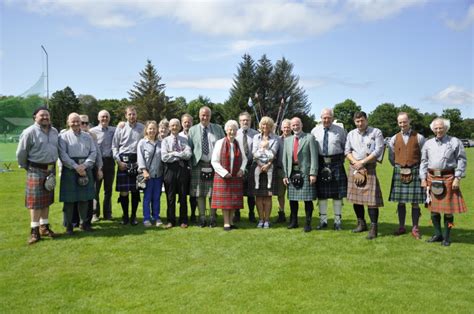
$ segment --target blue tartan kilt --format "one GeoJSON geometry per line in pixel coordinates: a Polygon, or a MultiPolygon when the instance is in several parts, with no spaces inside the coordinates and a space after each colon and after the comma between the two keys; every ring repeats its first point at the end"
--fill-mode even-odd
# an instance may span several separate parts
{"type": "Polygon", "coordinates": [[[78,175],[76,171],[63,166],[61,175],[60,186],[60,202],[71,202],[86,201],[93,200],[95,196],[95,187],[93,174],[92,169],[88,168],[87,170],[87,174],[89,181],[86,186],[79,186],[77,183],[77,179],[78,175]]]}
{"type": "Polygon", "coordinates": [[[190,196],[200,197],[201,196],[208,197],[212,197],[213,181],[213,177],[209,180],[201,180],[201,169],[211,167],[211,163],[205,163],[201,161],[196,165],[192,166],[191,175],[190,187],[189,192],[190,190],[190,196]]]}
{"type": "MultiPolygon", "coordinates": [[[[318,173],[317,184],[317,194],[319,199],[341,199],[347,196],[347,176],[345,171],[343,162],[336,162],[328,165],[332,173],[332,178],[333,180],[329,182],[325,182],[321,180],[321,176],[320,172],[318,173]]],[[[321,171],[324,166],[320,164],[319,171],[321,171]]]]}
{"type": "Polygon", "coordinates": [[[116,186],[116,191],[121,192],[126,192],[130,191],[133,192],[137,191],[136,186],[136,176],[130,176],[127,171],[128,170],[122,171],[118,169],[117,173],[116,186]]]}
{"type": "Polygon", "coordinates": [[[425,202],[426,198],[426,189],[421,187],[421,181],[419,177],[419,168],[418,166],[410,168],[412,169],[413,180],[409,184],[401,183],[400,166],[395,166],[394,168],[391,185],[391,189],[389,199],[389,201],[401,203],[414,203],[421,204],[425,202]]]}
{"type": "Polygon", "coordinates": [[[257,167],[257,163],[253,162],[247,174],[248,178],[248,189],[247,196],[269,196],[278,195],[277,179],[278,180],[277,176],[278,172],[276,165],[273,166],[272,180],[272,184],[270,189],[268,189],[268,178],[267,173],[261,173],[259,177],[260,178],[259,183],[259,189],[255,189],[255,168],[257,167]]]}
{"type": "Polygon", "coordinates": [[[293,185],[290,180],[288,187],[288,200],[291,201],[311,201],[316,199],[317,197],[317,189],[316,184],[311,185],[309,175],[304,175],[304,181],[303,185],[300,189],[296,189],[293,185]]]}

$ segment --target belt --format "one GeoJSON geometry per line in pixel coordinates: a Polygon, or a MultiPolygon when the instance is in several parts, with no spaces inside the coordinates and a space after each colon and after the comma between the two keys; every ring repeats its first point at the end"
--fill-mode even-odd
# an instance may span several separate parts
{"type": "Polygon", "coordinates": [[[438,176],[450,175],[455,173],[454,169],[441,170],[439,169],[428,169],[428,171],[431,175],[438,176]]]}
{"type": "Polygon", "coordinates": [[[103,160],[110,160],[108,161],[113,160],[115,159],[111,156],[109,157],[102,157],[103,160]]]}
{"type": "Polygon", "coordinates": [[[300,171],[300,165],[298,164],[293,164],[292,166],[292,170],[295,171],[300,171]]]}
{"type": "Polygon", "coordinates": [[[336,154],[338,155],[326,156],[319,156],[322,161],[324,161],[324,163],[329,164],[333,162],[342,161],[344,160],[345,156],[342,154],[336,154]]]}
{"type": "Polygon", "coordinates": [[[36,168],[42,169],[45,170],[50,170],[54,168],[55,164],[55,163],[42,164],[42,163],[29,162],[29,166],[36,168]]]}

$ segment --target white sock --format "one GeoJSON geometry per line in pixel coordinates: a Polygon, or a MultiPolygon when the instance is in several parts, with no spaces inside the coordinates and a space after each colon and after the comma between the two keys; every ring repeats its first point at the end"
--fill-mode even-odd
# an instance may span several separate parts
{"type": "Polygon", "coordinates": [[[334,213],[335,217],[335,223],[339,223],[341,222],[342,208],[342,200],[333,200],[334,213]]]}
{"type": "Polygon", "coordinates": [[[318,199],[320,217],[320,222],[328,223],[327,222],[327,203],[328,205],[327,199],[320,199],[319,201],[318,199]]]}
{"type": "Polygon", "coordinates": [[[44,225],[49,223],[48,219],[46,219],[40,218],[40,222],[39,220],[40,225],[44,225]]]}
{"type": "Polygon", "coordinates": [[[38,222],[31,222],[30,224],[31,228],[35,228],[40,226],[40,223],[38,222]]]}

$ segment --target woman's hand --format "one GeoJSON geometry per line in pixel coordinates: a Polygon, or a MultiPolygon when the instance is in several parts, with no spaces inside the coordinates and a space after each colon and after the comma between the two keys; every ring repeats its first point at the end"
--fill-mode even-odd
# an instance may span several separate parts
{"type": "Polygon", "coordinates": [[[232,175],[229,173],[227,173],[224,177],[224,179],[228,179],[232,178],[232,175]]]}
{"type": "Polygon", "coordinates": [[[240,169],[237,174],[237,177],[243,177],[244,173],[244,172],[240,169]]]}
{"type": "Polygon", "coordinates": [[[103,176],[103,172],[102,169],[97,169],[97,178],[98,180],[102,180],[103,176]]]}
{"type": "Polygon", "coordinates": [[[271,166],[271,162],[270,162],[266,164],[261,167],[262,172],[266,173],[270,167],[271,166]]]}
{"type": "Polygon", "coordinates": [[[143,175],[145,180],[149,180],[150,176],[149,172],[145,169],[143,171],[143,175]]]}

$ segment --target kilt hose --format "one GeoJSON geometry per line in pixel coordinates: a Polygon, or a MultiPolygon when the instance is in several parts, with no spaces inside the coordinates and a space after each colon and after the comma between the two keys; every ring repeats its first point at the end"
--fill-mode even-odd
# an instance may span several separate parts
{"type": "Polygon", "coordinates": [[[310,183],[310,179],[309,175],[303,175],[304,181],[303,185],[300,189],[296,189],[293,185],[290,180],[288,187],[288,200],[291,201],[312,201],[316,199],[317,197],[317,189],[316,184],[311,185],[310,183]]]}
{"type": "Polygon", "coordinates": [[[25,194],[25,207],[29,209],[41,209],[49,207],[54,201],[54,191],[47,191],[44,187],[44,183],[46,178],[50,172],[46,169],[42,169],[34,167],[29,167],[27,170],[27,176],[25,194]]]}
{"type": "Polygon", "coordinates": [[[370,207],[383,207],[384,205],[381,191],[379,182],[376,176],[376,165],[371,165],[368,167],[366,167],[367,171],[367,180],[366,184],[362,187],[358,187],[354,182],[354,177],[353,173],[355,170],[351,165],[349,169],[348,187],[347,200],[348,201],[354,204],[363,205],[370,207]]]}
{"type": "Polygon", "coordinates": [[[320,158],[320,164],[318,175],[318,179],[316,183],[317,187],[317,194],[318,198],[323,199],[341,199],[347,196],[347,176],[344,167],[344,160],[340,161],[332,162],[326,165],[330,169],[332,173],[332,180],[329,182],[325,182],[320,180],[321,176],[320,173],[323,167],[321,165],[325,165],[321,162],[323,158],[320,158]]]}
{"type": "Polygon", "coordinates": [[[255,168],[257,167],[257,163],[253,162],[250,169],[247,173],[248,179],[248,196],[270,196],[277,195],[278,191],[277,186],[277,172],[275,164],[274,166],[272,176],[272,184],[270,189],[268,189],[268,178],[267,173],[262,172],[260,175],[259,185],[259,189],[255,189],[255,168]]]}
{"type": "Polygon", "coordinates": [[[425,202],[426,198],[426,189],[421,187],[421,181],[419,178],[419,165],[411,168],[413,179],[409,184],[401,183],[400,167],[395,165],[393,172],[389,201],[401,203],[414,203],[421,204],[425,202]]]}
{"type": "Polygon", "coordinates": [[[127,170],[123,171],[122,172],[119,168],[117,171],[116,187],[116,191],[121,192],[129,192],[127,191],[135,192],[137,191],[136,186],[136,175],[131,176],[129,175],[127,170]]]}
{"type": "Polygon", "coordinates": [[[240,177],[234,177],[226,179],[222,178],[217,172],[214,176],[213,185],[211,208],[226,210],[241,209],[243,208],[243,179],[240,177]]]}
{"type": "Polygon", "coordinates": [[[460,190],[452,190],[452,184],[454,180],[454,175],[452,174],[440,176],[435,176],[429,173],[428,172],[427,179],[427,185],[431,186],[433,180],[439,180],[444,182],[445,188],[445,192],[440,196],[436,196],[431,192],[431,201],[428,205],[428,210],[432,212],[448,214],[461,213],[467,212],[467,207],[463,198],[460,190]]]}
{"type": "Polygon", "coordinates": [[[192,167],[191,173],[190,190],[190,196],[201,197],[199,196],[210,197],[212,196],[213,178],[206,180],[201,179],[201,168],[207,168],[211,167],[211,163],[207,162],[199,161],[197,165],[192,167]]]}
{"type": "Polygon", "coordinates": [[[95,196],[95,192],[94,179],[91,168],[87,168],[87,176],[89,180],[88,184],[85,186],[79,186],[77,183],[77,179],[78,175],[74,169],[70,169],[63,166],[61,175],[60,188],[60,202],[71,203],[81,201],[86,201],[93,200],[95,196]]]}

